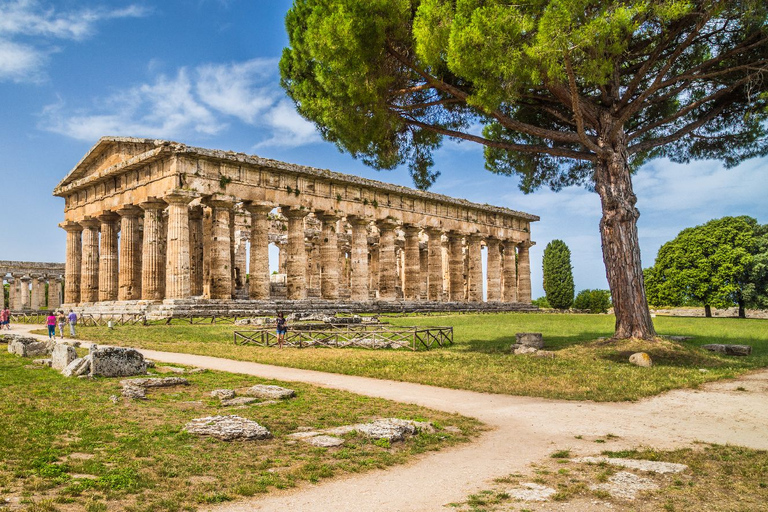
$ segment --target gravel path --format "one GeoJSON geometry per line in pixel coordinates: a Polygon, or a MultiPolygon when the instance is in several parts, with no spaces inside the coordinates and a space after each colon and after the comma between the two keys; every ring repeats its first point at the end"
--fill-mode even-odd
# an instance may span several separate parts
{"type": "Polygon", "coordinates": [[[615,450],[643,445],[664,449],[687,445],[694,441],[739,445],[759,449],[768,449],[768,370],[758,371],[734,381],[722,381],[704,386],[699,390],[679,390],[636,402],[608,403],[578,402],[489,394],[281,367],[202,356],[142,350],[146,357],[159,362],[175,363],[287,381],[296,381],[409,403],[477,418],[493,428],[474,443],[425,455],[406,465],[344,477],[317,485],[219,505],[204,510],[219,512],[272,511],[299,510],[303,512],[350,511],[380,512],[445,510],[444,505],[465,500],[468,495],[487,487],[490,480],[516,472],[526,472],[529,464],[547,457],[554,451],[568,449],[575,455],[593,455],[605,449],[615,450]],[[609,434],[615,435],[604,444],[595,444],[594,438],[604,438],[609,434]]]}

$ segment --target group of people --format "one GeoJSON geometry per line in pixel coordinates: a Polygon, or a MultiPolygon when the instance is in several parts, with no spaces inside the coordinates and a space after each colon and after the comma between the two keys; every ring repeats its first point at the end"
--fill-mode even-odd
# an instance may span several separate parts
{"type": "Polygon", "coordinates": [[[63,310],[56,312],[51,311],[47,317],[46,324],[48,328],[49,339],[55,339],[56,335],[56,328],[58,324],[60,338],[63,339],[65,326],[69,325],[70,336],[75,337],[76,335],[75,328],[78,318],[76,313],[72,310],[70,310],[69,315],[65,314],[63,310]]]}
{"type": "Polygon", "coordinates": [[[6,307],[0,311],[0,330],[5,329],[10,331],[10,318],[11,314],[9,308],[6,307]]]}

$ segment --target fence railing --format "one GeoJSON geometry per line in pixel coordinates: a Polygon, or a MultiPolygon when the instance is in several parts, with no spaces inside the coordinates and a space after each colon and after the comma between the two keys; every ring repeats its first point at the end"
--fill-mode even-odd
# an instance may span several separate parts
{"type": "MultiPolygon", "coordinates": [[[[414,351],[424,349],[429,350],[435,347],[443,347],[453,344],[453,327],[385,327],[381,325],[364,326],[360,325],[345,326],[329,326],[323,329],[292,329],[285,334],[283,345],[296,348],[323,347],[339,348],[352,347],[371,349],[404,348],[414,351]]],[[[278,346],[277,334],[273,328],[261,328],[259,329],[234,332],[234,344],[239,345],[251,344],[264,347],[278,346]]]]}

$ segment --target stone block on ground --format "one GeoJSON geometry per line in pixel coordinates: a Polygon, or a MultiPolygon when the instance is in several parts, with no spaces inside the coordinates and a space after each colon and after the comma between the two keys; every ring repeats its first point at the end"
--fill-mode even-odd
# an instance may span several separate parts
{"type": "Polygon", "coordinates": [[[326,435],[317,435],[319,436],[301,438],[311,446],[327,448],[341,446],[345,441],[344,439],[332,436],[326,435]]]}
{"type": "Polygon", "coordinates": [[[214,398],[219,398],[220,400],[224,400],[231,399],[235,397],[235,391],[231,389],[218,389],[211,391],[210,396],[214,398]]]}
{"type": "Polygon", "coordinates": [[[728,355],[741,356],[746,356],[750,355],[752,351],[752,347],[748,345],[724,344],[709,344],[701,346],[701,348],[709,351],[721,353],[728,355]]]}
{"type": "Polygon", "coordinates": [[[295,396],[295,392],[294,390],[274,385],[255,385],[253,386],[242,390],[238,390],[238,394],[248,396],[265,399],[287,399],[295,396]]]}
{"type": "Polygon", "coordinates": [[[147,366],[143,356],[140,352],[132,348],[110,347],[105,347],[101,348],[92,348],[90,353],[91,361],[91,376],[118,377],[146,374],[146,370],[147,366]]]}
{"type": "Polygon", "coordinates": [[[516,345],[522,345],[532,347],[538,349],[544,348],[544,343],[543,338],[541,333],[516,333],[516,345]]]}
{"type": "Polygon", "coordinates": [[[146,399],[146,388],[129,384],[123,384],[121,393],[124,397],[132,399],[146,399]]]}
{"type": "Polygon", "coordinates": [[[8,352],[23,357],[36,357],[48,355],[52,352],[55,343],[51,341],[45,342],[29,337],[15,335],[14,338],[9,340],[8,345],[8,352]]]}
{"type": "Polygon", "coordinates": [[[91,356],[89,355],[82,358],[75,359],[66,367],[62,370],[62,374],[66,377],[78,377],[90,372],[91,362],[91,356]]]}
{"type": "Polygon", "coordinates": [[[385,419],[383,420],[376,420],[369,423],[357,425],[355,429],[359,432],[372,439],[385,439],[391,442],[403,441],[406,436],[413,435],[417,433],[416,427],[410,424],[404,423],[396,423],[385,419]]]}
{"type": "Polygon", "coordinates": [[[636,366],[643,367],[651,367],[653,363],[651,357],[647,353],[643,352],[639,352],[631,355],[629,359],[630,363],[636,366]]]}
{"type": "Polygon", "coordinates": [[[68,366],[73,361],[77,358],[77,353],[74,347],[62,344],[57,344],[52,351],[52,367],[58,370],[62,370],[68,366]]]}
{"type": "Polygon", "coordinates": [[[180,385],[188,385],[189,383],[187,379],[179,377],[166,377],[162,378],[149,378],[127,379],[119,382],[123,385],[131,385],[145,388],[160,387],[168,387],[180,385]]]}
{"type": "Polygon", "coordinates": [[[512,350],[513,354],[518,355],[532,354],[536,354],[539,350],[535,348],[530,346],[524,345],[512,344],[512,350]]]}
{"type": "Polygon", "coordinates": [[[258,401],[260,399],[253,397],[235,397],[227,399],[221,399],[221,406],[242,406],[251,404],[258,401]]]}
{"type": "Polygon", "coordinates": [[[271,438],[272,434],[268,429],[251,420],[234,415],[228,416],[218,416],[206,417],[194,419],[185,425],[184,430],[190,433],[200,435],[208,435],[222,440],[229,441],[237,439],[256,440],[271,438]]]}

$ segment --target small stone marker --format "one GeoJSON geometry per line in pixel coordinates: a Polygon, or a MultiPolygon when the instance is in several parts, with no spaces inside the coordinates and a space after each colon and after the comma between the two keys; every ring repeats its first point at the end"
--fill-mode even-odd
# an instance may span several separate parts
{"type": "Polygon", "coordinates": [[[538,349],[544,348],[544,343],[542,333],[516,333],[516,345],[521,345],[531,347],[538,349]]]}
{"type": "Polygon", "coordinates": [[[222,440],[229,441],[237,439],[256,440],[271,438],[272,434],[268,429],[251,420],[234,415],[228,416],[217,416],[194,419],[185,425],[184,430],[193,434],[204,435],[208,435],[222,440]]]}
{"type": "Polygon", "coordinates": [[[73,361],[77,358],[77,353],[74,347],[61,344],[57,344],[54,348],[52,354],[52,367],[58,370],[62,370],[68,366],[73,361]]]}
{"type": "Polygon", "coordinates": [[[238,394],[248,396],[265,399],[287,399],[295,396],[295,391],[293,390],[274,385],[253,385],[255,386],[238,391],[238,394]]]}
{"type": "Polygon", "coordinates": [[[647,353],[643,352],[639,352],[631,355],[629,359],[630,363],[636,366],[643,367],[651,367],[653,363],[651,357],[647,353]]]}
{"type": "Polygon", "coordinates": [[[720,344],[709,344],[701,346],[701,348],[709,351],[721,353],[728,355],[741,356],[746,356],[750,355],[752,351],[752,347],[748,345],[720,344]]]}

